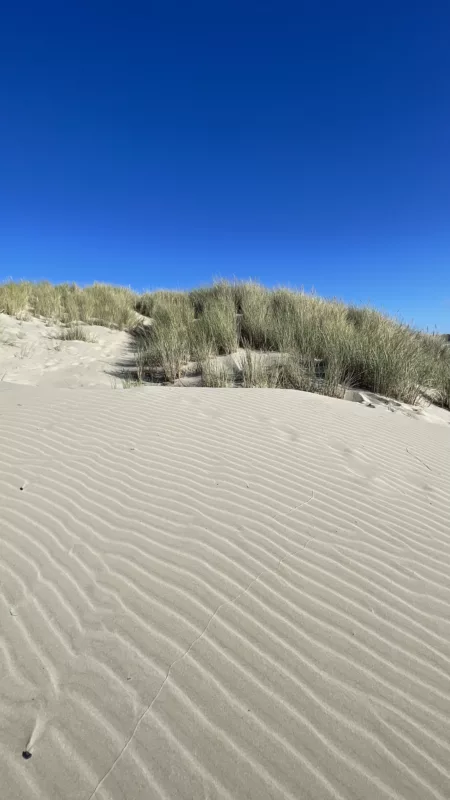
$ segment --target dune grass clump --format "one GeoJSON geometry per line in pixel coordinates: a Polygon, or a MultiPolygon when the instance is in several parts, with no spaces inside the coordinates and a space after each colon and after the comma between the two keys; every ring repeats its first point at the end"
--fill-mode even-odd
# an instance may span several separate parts
{"type": "Polygon", "coordinates": [[[194,322],[194,311],[189,301],[178,304],[158,302],[152,310],[152,324],[144,328],[140,328],[137,335],[139,358],[142,372],[157,374],[163,379],[172,382],[181,377],[184,367],[190,360],[192,329],[194,322]]]}
{"type": "Polygon", "coordinates": [[[187,293],[174,290],[158,290],[153,292],[146,292],[136,298],[135,303],[135,310],[140,314],[152,318],[155,312],[158,307],[169,307],[173,309],[181,309],[190,303],[187,293]]]}
{"type": "Polygon", "coordinates": [[[446,339],[437,335],[426,337],[426,344],[431,353],[430,358],[432,362],[434,371],[433,377],[430,381],[430,386],[435,402],[438,402],[441,406],[450,410],[450,344],[448,344],[446,339]]]}
{"type": "Polygon", "coordinates": [[[27,311],[28,307],[31,284],[27,281],[14,282],[12,281],[7,281],[0,285],[0,313],[4,313],[12,316],[16,316],[27,311]]]}
{"type": "Polygon", "coordinates": [[[75,284],[65,284],[53,285],[46,281],[33,283],[26,281],[15,282],[9,281],[0,285],[0,311],[11,315],[28,314],[66,323],[83,322],[125,329],[134,323],[137,317],[134,308],[136,301],[135,293],[126,288],[97,283],[82,289],[75,284]]]}
{"type": "Polygon", "coordinates": [[[196,320],[193,329],[193,341],[198,344],[199,340],[213,352],[219,355],[231,354],[239,348],[239,341],[236,314],[234,302],[225,296],[221,297],[210,296],[205,301],[201,315],[196,320]]]}
{"type": "Polygon", "coordinates": [[[301,358],[295,354],[290,354],[288,358],[281,364],[278,370],[278,379],[277,386],[281,388],[299,390],[334,397],[343,398],[346,388],[352,385],[342,365],[333,361],[324,361],[308,358],[301,358]]]}
{"type": "Polygon", "coordinates": [[[62,293],[61,286],[56,286],[47,281],[42,281],[30,286],[28,301],[28,309],[30,313],[36,316],[59,321],[64,318],[64,309],[62,301],[62,293]]]}
{"type": "Polygon", "coordinates": [[[82,290],[81,306],[84,315],[82,319],[87,322],[122,329],[126,329],[136,321],[136,314],[134,310],[137,295],[128,288],[111,286],[105,284],[97,283],[92,286],[87,287],[82,290]]]}
{"type": "Polygon", "coordinates": [[[432,385],[436,377],[437,353],[433,353],[426,336],[372,309],[349,309],[348,314],[353,336],[348,340],[349,348],[347,359],[356,385],[393,398],[412,404],[417,402],[425,389],[432,385]]]}
{"type": "Polygon", "coordinates": [[[202,286],[189,292],[189,299],[194,308],[196,317],[202,317],[208,304],[215,301],[227,306],[237,312],[237,296],[239,288],[242,284],[220,280],[209,286],[202,286]]]}
{"type": "Polygon", "coordinates": [[[66,323],[79,321],[121,329],[127,328],[135,322],[137,318],[134,310],[135,294],[127,288],[111,286],[106,284],[98,283],[81,289],[75,285],[62,284],[60,288],[63,319],[66,323]]]}
{"type": "Polygon", "coordinates": [[[450,410],[450,368],[442,377],[438,386],[438,400],[441,406],[450,410]]]}
{"type": "Polygon", "coordinates": [[[265,350],[276,349],[276,344],[273,335],[273,318],[271,304],[271,294],[262,286],[252,283],[240,285],[237,295],[238,324],[240,341],[245,342],[250,349],[257,350],[265,350]]]}
{"type": "Polygon", "coordinates": [[[263,354],[251,350],[247,347],[240,359],[240,371],[243,388],[274,388],[279,385],[280,371],[279,367],[275,364],[268,363],[263,354]]]}

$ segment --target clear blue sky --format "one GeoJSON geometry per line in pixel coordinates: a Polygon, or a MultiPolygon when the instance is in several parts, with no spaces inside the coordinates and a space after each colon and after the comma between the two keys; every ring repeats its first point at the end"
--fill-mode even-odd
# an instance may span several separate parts
{"type": "Polygon", "coordinates": [[[271,285],[283,283],[358,302],[369,301],[418,324],[450,331],[450,4],[442,0],[335,1],[215,0],[125,2],[24,0],[3,5],[0,28],[0,277],[117,282],[138,288],[187,287],[221,276],[252,277],[271,285]]]}

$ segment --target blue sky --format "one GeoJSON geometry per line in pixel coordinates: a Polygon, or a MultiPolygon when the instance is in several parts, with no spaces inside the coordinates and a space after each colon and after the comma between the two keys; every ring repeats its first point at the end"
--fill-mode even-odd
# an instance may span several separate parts
{"type": "Polygon", "coordinates": [[[282,1],[147,2],[24,2],[4,6],[0,31],[0,278],[47,278],[54,281],[108,281],[143,288],[192,286],[219,276],[258,279],[270,285],[282,283],[355,302],[370,302],[419,325],[450,331],[450,4],[443,2],[282,1]]]}

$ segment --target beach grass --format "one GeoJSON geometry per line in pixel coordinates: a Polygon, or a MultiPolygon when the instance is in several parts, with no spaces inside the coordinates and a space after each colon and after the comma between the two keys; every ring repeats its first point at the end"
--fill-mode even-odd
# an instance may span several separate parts
{"type": "Polygon", "coordinates": [[[28,315],[50,319],[66,323],[84,322],[124,329],[135,323],[137,316],[135,308],[137,295],[129,289],[96,282],[91,286],[81,288],[74,284],[64,284],[54,285],[47,281],[34,283],[27,281],[8,281],[0,285],[0,311],[14,316],[24,316],[28,315]]]}
{"type": "Polygon", "coordinates": [[[81,324],[77,323],[72,323],[68,325],[61,327],[56,336],[59,339],[65,341],[79,341],[90,342],[92,343],[96,341],[95,337],[81,324]]]}
{"type": "MultiPolygon", "coordinates": [[[[373,308],[350,306],[336,300],[326,300],[314,294],[282,288],[269,289],[257,283],[221,281],[189,291],[162,290],[138,294],[127,288],[98,283],[82,288],[74,284],[53,285],[49,282],[7,281],[0,285],[0,313],[18,316],[34,315],[78,327],[81,323],[98,324],[133,332],[136,343],[136,362],[139,379],[156,378],[171,382],[179,379],[188,364],[196,363],[204,385],[227,385],[231,378],[222,368],[212,366],[215,357],[242,351],[239,383],[243,386],[281,386],[341,396],[345,386],[355,386],[412,404],[418,402],[431,389],[444,407],[450,408],[450,348],[443,337],[422,332],[373,308]],[[261,353],[281,354],[280,363],[268,369],[261,353]]],[[[79,329],[67,327],[65,338],[79,329]]]]}

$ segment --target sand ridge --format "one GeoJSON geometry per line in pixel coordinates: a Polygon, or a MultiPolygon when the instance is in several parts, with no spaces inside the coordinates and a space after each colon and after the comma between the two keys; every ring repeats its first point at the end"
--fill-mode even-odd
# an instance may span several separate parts
{"type": "Polygon", "coordinates": [[[69,798],[73,800],[117,800],[121,798],[343,798],[447,798],[450,783],[448,726],[450,717],[450,510],[448,501],[450,428],[444,416],[438,425],[376,407],[284,390],[134,389],[120,393],[107,388],[10,387],[0,394],[0,609],[0,761],[8,798],[69,798]]]}

